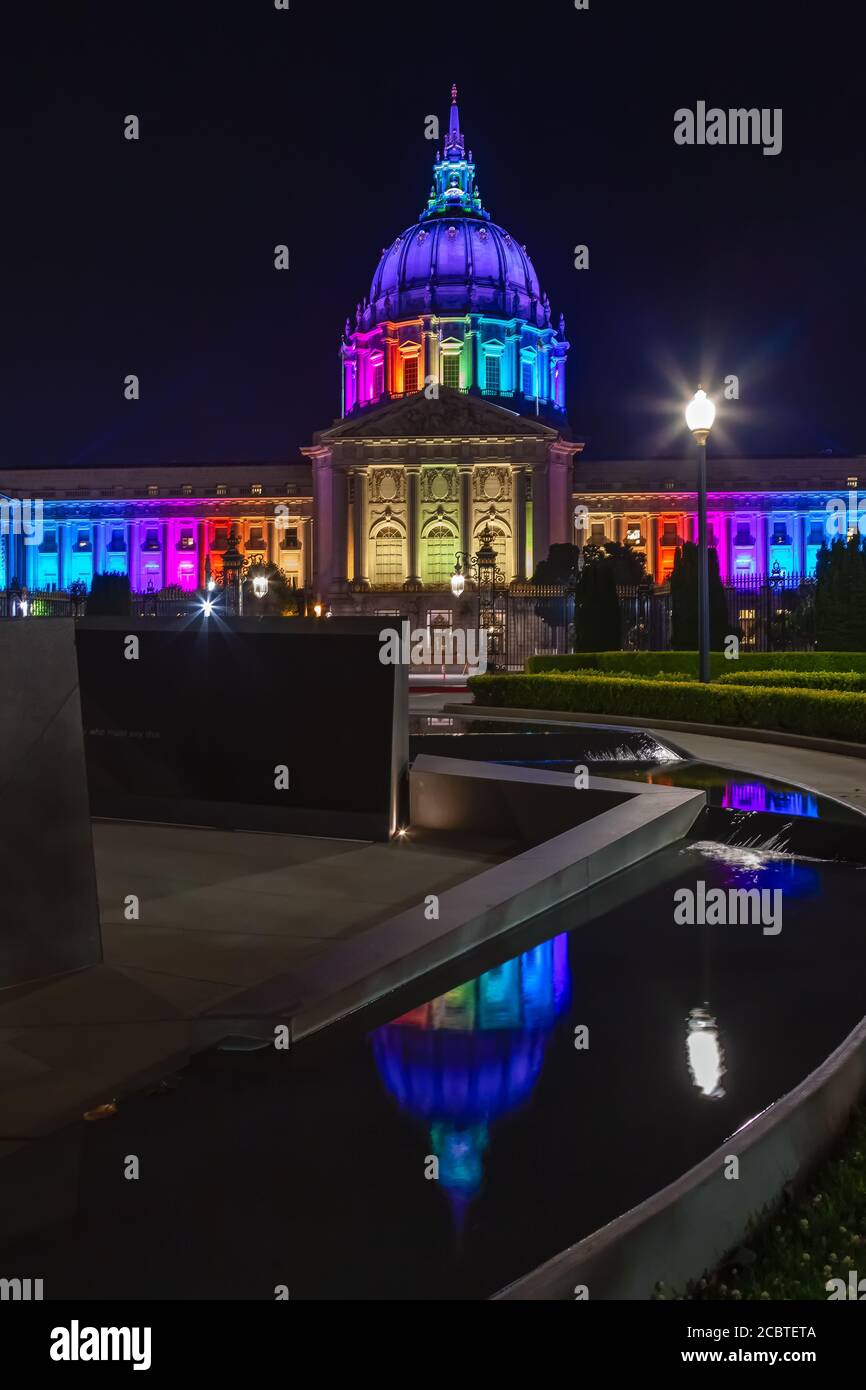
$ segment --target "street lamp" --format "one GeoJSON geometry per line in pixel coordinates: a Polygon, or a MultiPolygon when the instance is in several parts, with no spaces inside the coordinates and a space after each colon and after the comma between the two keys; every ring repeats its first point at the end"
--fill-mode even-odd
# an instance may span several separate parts
{"type": "Polygon", "coordinates": [[[263,572],[256,572],[252,578],[252,587],[255,597],[261,599],[267,596],[269,588],[269,582],[267,574],[263,572]]]}
{"type": "Polygon", "coordinates": [[[686,409],[686,422],[696,441],[698,448],[698,534],[699,556],[699,679],[706,684],[710,681],[710,647],[707,500],[706,444],[715,417],[715,406],[700,386],[686,409]]]}
{"type": "Polygon", "coordinates": [[[506,576],[498,566],[496,551],[493,544],[494,534],[486,524],[479,537],[480,547],[474,556],[466,552],[457,552],[455,567],[451,577],[451,590],[458,599],[464,591],[467,576],[475,581],[478,591],[479,608],[478,613],[479,641],[481,629],[487,629],[488,650],[495,660],[488,662],[488,670],[495,671],[499,637],[499,629],[496,617],[497,586],[505,586],[506,576]]]}
{"type": "Polygon", "coordinates": [[[232,527],[223,556],[223,574],[224,608],[226,616],[242,616],[242,577],[245,560],[238,548],[241,536],[232,527]]]}

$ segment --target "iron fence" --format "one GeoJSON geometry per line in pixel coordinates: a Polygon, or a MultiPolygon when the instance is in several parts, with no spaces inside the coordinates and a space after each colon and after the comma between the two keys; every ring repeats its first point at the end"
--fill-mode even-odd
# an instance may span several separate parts
{"type": "MultiPolygon", "coordinates": [[[[755,651],[810,650],[816,645],[815,580],[798,574],[736,575],[724,585],[729,632],[738,636],[743,650],[755,651]]],[[[561,654],[574,650],[574,590],[568,586],[524,583],[497,591],[494,612],[486,614],[489,658],[498,669],[522,670],[530,655],[561,654]]],[[[618,587],[620,623],[619,644],[623,650],[666,650],[671,646],[671,598],[669,586],[634,585],[618,587]]],[[[130,617],[188,618],[201,612],[202,596],[194,593],[165,591],[132,595],[130,617]]],[[[87,600],[56,591],[27,594],[27,617],[84,617],[87,600]]],[[[21,595],[0,590],[0,619],[20,616],[21,595]]],[[[454,625],[470,629],[477,619],[468,615],[454,625]]],[[[451,610],[443,609],[444,619],[451,610]]]]}

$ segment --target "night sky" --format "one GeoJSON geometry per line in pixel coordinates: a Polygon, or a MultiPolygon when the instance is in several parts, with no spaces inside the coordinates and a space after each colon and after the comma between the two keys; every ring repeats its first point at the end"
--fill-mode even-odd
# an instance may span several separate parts
{"type": "Polygon", "coordinates": [[[339,413],[338,343],[342,323],[368,289],[381,249],[416,219],[427,197],[436,145],[423,138],[428,113],[446,120],[451,82],[458,83],[463,128],[476,160],[480,193],[493,218],[526,244],[557,319],[563,309],[571,342],[569,416],[592,458],[678,453],[691,444],[676,415],[684,391],[739,375],[741,400],[726,405],[713,444],[722,452],[762,455],[866,452],[864,346],[863,89],[852,5],[592,1],[584,13],[569,0],[504,5],[478,0],[447,4],[292,0],[288,14],[264,0],[100,5],[31,5],[32,16],[3,24],[2,390],[0,468],[290,459],[339,413]],[[680,148],[673,141],[674,111],[703,99],[711,106],[783,107],[783,150],[774,158],[753,147],[680,148]],[[142,400],[124,402],[123,377],[133,371],[141,377],[142,400]],[[141,118],[141,140],[123,139],[123,118],[133,112],[141,118]],[[273,246],[290,247],[291,270],[274,271],[273,246]],[[577,243],[590,246],[590,270],[572,268],[577,243]]]}

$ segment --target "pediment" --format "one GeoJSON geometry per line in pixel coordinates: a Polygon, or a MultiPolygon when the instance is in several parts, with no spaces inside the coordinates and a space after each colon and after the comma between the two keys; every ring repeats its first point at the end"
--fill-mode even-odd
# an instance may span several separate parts
{"type": "Polygon", "coordinates": [[[382,438],[481,437],[490,435],[555,440],[560,436],[557,430],[504,408],[482,397],[440,387],[437,398],[427,399],[423,392],[343,420],[317,435],[317,440],[324,444],[354,439],[382,438]]]}

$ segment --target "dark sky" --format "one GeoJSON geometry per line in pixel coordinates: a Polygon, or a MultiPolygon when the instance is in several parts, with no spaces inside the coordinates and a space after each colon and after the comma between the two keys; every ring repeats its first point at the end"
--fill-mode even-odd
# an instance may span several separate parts
{"type": "Polygon", "coordinates": [[[864,112],[853,4],[591,0],[585,13],[568,0],[505,5],[483,0],[446,4],[293,0],[287,14],[268,1],[77,4],[31,6],[32,17],[4,23],[2,71],[2,381],[0,467],[290,458],[339,412],[337,349],[342,323],[368,288],[381,248],[416,219],[426,197],[435,147],[423,137],[427,113],[446,118],[451,81],[459,85],[464,130],[475,155],[481,194],[493,217],[527,245],[557,317],[563,308],[571,340],[569,417],[593,457],[679,452],[688,442],[673,425],[684,389],[738,374],[741,400],[727,405],[713,444],[721,453],[864,453],[864,112]],[[673,140],[674,110],[697,103],[783,108],[783,150],[774,158],[753,147],[678,147],[673,140]],[[125,403],[121,383],[129,371],[141,377],[142,401],[125,403]],[[290,245],[290,272],[273,270],[273,245],[290,245]],[[122,138],[127,113],[141,116],[140,142],[122,138]],[[573,247],[590,247],[590,270],[573,269],[573,247]]]}

